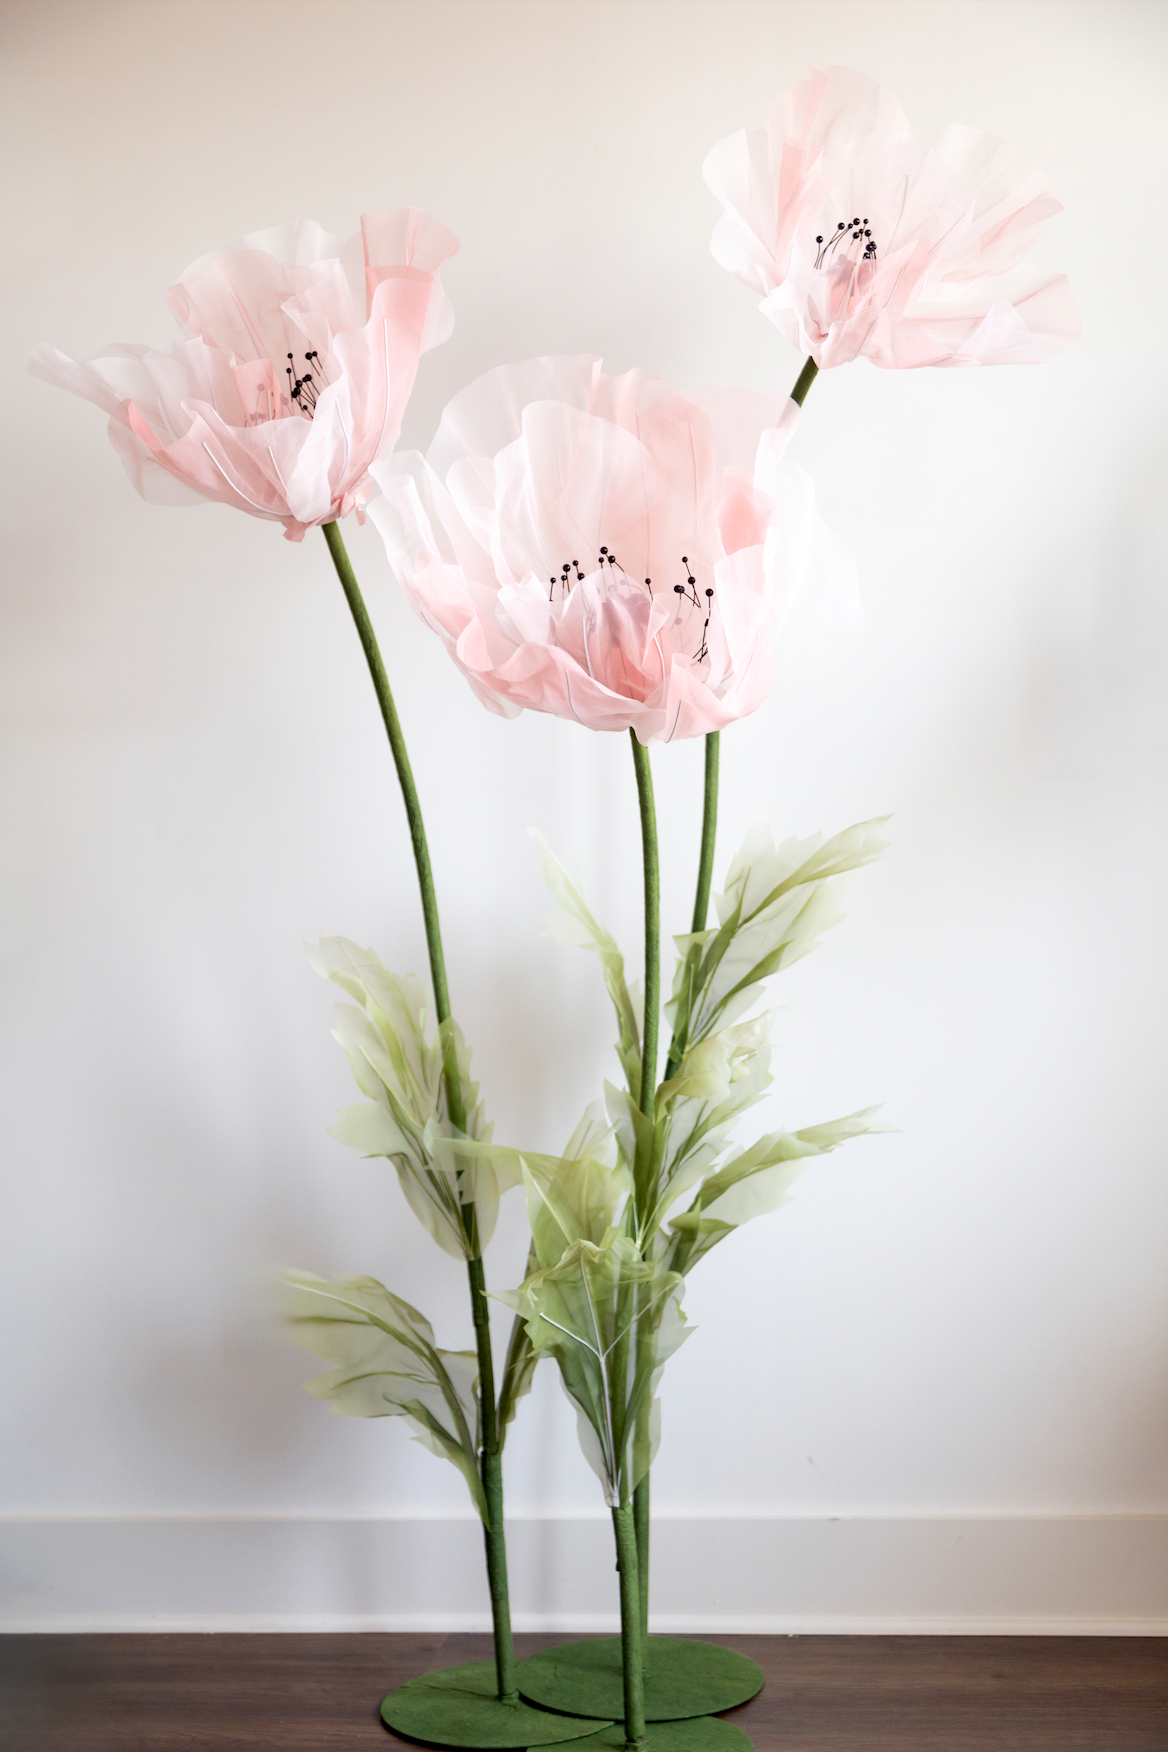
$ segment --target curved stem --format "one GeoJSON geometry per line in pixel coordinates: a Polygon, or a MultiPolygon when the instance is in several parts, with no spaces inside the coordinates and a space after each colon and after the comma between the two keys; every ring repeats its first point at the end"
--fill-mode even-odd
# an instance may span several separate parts
{"type": "MultiPolygon", "coordinates": [[[[640,1110],[652,1124],[654,1117],[660,996],[659,891],[659,864],[654,795],[648,749],[639,743],[634,732],[630,731],[641,815],[644,879],[645,975],[640,1110]]],[[[635,1489],[628,1524],[635,1570],[633,1594],[637,1621],[636,1642],[623,1641],[626,1676],[626,1733],[629,1744],[645,1733],[642,1710],[639,1735],[634,1732],[636,1716],[630,1714],[628,1663],[635,1649],[639,1687],[643,1684],[642,1666],[647,1653],[649,1566],[649,1480],[647,1474],[635,1489]]],[[[618,1525],[618,1560],[622,1573],[622,1637],[625,1637],[626,1558],[620,1554],[618,1525]]],[[[650,1413],[647,1406],[642,1413],[646,1421],[650,1413]]]]}
{"type": "MultiPolygon", "coordinates": [[[[716,835],[720,764],[720,732],[707,733],[705,744],[703,816],[698,875],[691,929],[692,934],[705,930],[711,887],[716,835]]],[[[675,1075],[681,1060],[681,1046],[675,1035],[672,1041],[664,1078],[667,1082],[675,1075]]]]}
{"type": "Polygon", "coordinates": [[[789,397],[801,407],[804,403],[807,393],[818,372],[819,368],[812,357],[808,355],[789,397]]]}
{"type": "MultiPolygon", "coordinates": [[[[421,897],[436,1014],[439,1024],[448,1020],[451,1013],[436,894],[420,804],[403,735],[376,637],[337,523],[323,525],[323,532],[362,644],[389,741],[406,811],[421,897]]],[[[459,1131],[465,1130],[466,1117],[454,1054],[448,1051],[445,1068],[447,1104],[451,1122],[459,1131]]]]}
{"type": "Polygon", "coordinates": [[[635,731],[630,730],[639,801],[642,834],[645,950],[644,983],[644,1005],[640,1110],[651,1123],[654,1119],[660,999],[659,890],[659,864],[653,783],[648,749],[637,740],[635,731]]]}
{"type": "MultiPolygon", "coordinates": [[[[710,896],[716,835],[720,769],[720,733],[714,730],[705,737],[703,813],[698,875],[691,929],[694,934],[705,930],[710,896]]],[[[650,1473],[646,1472],[633,1492],[633,1516],[638,1575],[640,1657],[642,1664],[647,1660],[650,1550],[650,1473]]],[[[790,395],[801,408],[820,368],[809,355],[803,366],[790,395]]],[[[664,1080],[669,1081],[680,1067],[681,1045],[674,1036],[667,1061],[664,1080]]],[[[642,1070],[642,1111],[646,1111],[644,1104],[645,1074],[642,1070]]],[[[646,971],[646,1020],[648,1016],[648,975],[646,971]]],[[[642,1414],[647,1423],[650,1408],[646,1406],[642,1414]]],[[[648,894],[648,868],[646,864],[646,898],[648,894]]],[[[656,1038],[654,1032],[654,1062],[656,1051],[656,1038]]],[[[642,800],[642,819],[644,823],[644,804],[642,800]]],[[[637,746],[634,738],[634,759],[637,746]]]]}
{"type": "Polygon", "coordinates": [[[706,735],[705,746],[703,817],[698,877],[691,930],[696,934],[705,928],[712,878],[717,821],[720,757],[720,732],[714,731],[706,735]]]}
{"type": "MultiPolygon", "coordinates": [[[[436,1014],[439,1026],[449,1021],[451,1013],[437,901],[422,813],[402,730],[372,624],[337,523],[323,525],[323,532],[361,641],[390,744],[408,821],[422,903],[436,1014]]],[[[510,1618],[503,1509],[502,1469],[484,1269],[477,1249],[467,1265],[478,1364],[482,1429],[481,1469],[489,1519],[484,1531],[493,1620],[499,1700],[511,1703],[518,1698],[510,1618]]],[[[449,1119],[454,1130],[465,1133],[467,1116],[452,1042],[445,1055],[444,1078],[449,1119]]],[[[463,1207],[468,1236],[477,1243],[474,1202],[463,1207]]]]}

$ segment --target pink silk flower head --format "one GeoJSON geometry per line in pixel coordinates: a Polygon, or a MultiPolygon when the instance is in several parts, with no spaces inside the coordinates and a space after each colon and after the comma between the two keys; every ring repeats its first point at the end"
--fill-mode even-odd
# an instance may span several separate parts
{"type": "Polygon", "coordinates": [[[725,209],[710,243],[716,260],[762,296],[761,308],[790,342],[824,368],[863,356],[886,368],[1045,362],[1079,334],[1081,322],[1065,276],[1019,267],[1042,221],[1063,209],[1042,178],[1003,142],[965,126],[948,126],[929,139],[913,133],[893,95],[863,74],[844,68],[815,69],[774,99],[766,129],[735,133],[713,149],[705,160],[704,178],[725,209]]]}
{"type": "Polygon", "coordinates": [[[811,482],[782,456],[800,411],[789,399],[726,388],[680,393],[642,370],[609,377],[592,357],[551,357],[493,370],[449,403],[427,456],[397,452],[371,471],[383,494],[368,507],[400,580],[419,616],[437,632],[482,703],[510,717],[526,707],[566,717],[598,731],[634,729],[641,743],[694,736],[722,728],[759,707],[772,684],[775,619],[807,642],[855,630],[858,612],[854,566],[815,514],[811,482]]]}
{"type": "Polygon", "coordinates": [[[459,248],[453,234],[419,209],[363,214],[360,233],[343,248],[314,222],[302,222],[247,237],[240,247],[196,261],[166,295],[182,327],[182,337],[165,349],[114,344],[96,359],[80,363],[42,343],[31,356],[29,371],[97,403],[110,414],[109,435],[139,493],[150,502],[182,505],[212,499],[283,524],[288,539],[301,540],[307,527],[334,521],[370,498],[369,467],[395,444],[421,352],[449,337],[454,317],[439,280],[439,266],[459,248]]]}

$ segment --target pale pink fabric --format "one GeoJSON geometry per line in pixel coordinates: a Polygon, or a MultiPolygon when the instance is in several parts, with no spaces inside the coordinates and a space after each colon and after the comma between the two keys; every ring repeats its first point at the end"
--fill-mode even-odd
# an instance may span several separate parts
{"type": "Polygon", "coordinates": [[[893,96],[865,75],[843,68],[812,69],[804,81],[785,90],[773,102],[767,128],[733,135],[714,148],[704,164],[705,180],[725,208],[710,244],[717,260],[762,296],[761,309],[793,344],[823,368],[863,357],[889,368],[1043,362],[1080,332],[1080,319],[1065,277],[1020,266],[1042,221],[1062,209],[1042,178],[1001,141],[964,126],[948,126],[930,140],[913,133],[893,96]]]}
{"type": "Polygon", "coordinates": [[[382,495],[368,507],[410,601],[441,638],[484,705],[508,717],[528,706],[601,730],[634,729],[642,742],[688,737],[719,729],[757,708],[772,685],[775,619],[807,632],[854,633],[858,613],[854,567],[815,515],[810,481],[781,456],[800,413],[792,401],[728,388],[682,394],[642,370],[608,377],[592,357],[543,358],[491,371],[450,402],[428,455],[397,453],[373,467],[382,495]]]}
{"type": "Polygon", "coordinates": [[[175,504],[216,500],[282,524],[289,539],[301,540],[306,528],[359,510],[372,493],[368,468],[395,443],[422,351],[448,337],[453,319],[437,273],[459,245],[451,233],[418,209],[364,215],[361,235],[343,249],[316,225],[306,221],[247,238],[239,248],[197,261],[166,295],[182,327],[182,337],[166,349],[113,345],[91,362],[77,362],[45,344],[33,351],[29,371],[95,402],[110,414],[109,436],[141,495],[154,502],[175,504]]]}

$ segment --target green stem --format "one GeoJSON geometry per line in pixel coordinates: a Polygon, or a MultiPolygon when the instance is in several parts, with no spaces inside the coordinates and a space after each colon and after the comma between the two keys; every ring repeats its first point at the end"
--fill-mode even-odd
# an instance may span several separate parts
{"type": "MultiPolygon", "coordinates": [[[[703,815],[698,877],[691,928],[693,934],[705,929],[711,888],[716,834],[719,788],[720,760],[720,732],[707,733],[705,744],[703,815]]],[[[681,1060],[681,1045],[676,1036],[672,1040],[664,1078],[667,1082],[675,1075],[681,1060]]]]}
{"type": "MultiPolygon", "coordinates": [[[[650,1556],[650,1475],[647,1471],[635,1488],[633,1495],[633,1512],[638,1570],[638,1585],[642,1662],[647,1667],[648,1653],[649,1566],[650,1556]]],[[[651,1410],[651,1400],[638,1419],[638,1441],[647,1440],[649,1431],[641,1424],[647,1425],[651,1410]]]]}
{"type": "MultiPolygon", "coordinates": [[[[642,834],[644,887],[645,975],[640,1110],[652,1124],[654,1117],[660,999],[660,882],[655,806],[649,752],[630,730],[639,797],[642,834]]],[[[638,1683],[643,1686],[642,1664],[647,1652],[649,1568],[649,1484],[647,1474],[634,1492],[631,1514],[635,1556],[637,1560],[637,1642],[638,1683]]],[[[622,1570],[622,1627],[625,1619],[624,1604],[625,1584],[622,1570]]],[[[630,1742],[636,1737],[626,1724],[626,1732],[630,1742]]],[[[626,1716],[628,1711],[627,1678],[626,1674],[626,1716]]],[[[643,1710],[640,1733],[643,1737],[643,1710]]]]}
{"type": "Polygon", "coordinates": [[[503,1502],[502,1457],[495,1393],[484,1269],[481,1256],[467,1261],[475,1331],[483,1425],[481,1467],[490,1524],[484,1527],[486,1558],[493,1621],[498,1698],[505,1703],[519,1700],[510,1617],[503,1502]]]}
{"type": "Polygon", "coordinates": [[[645,1742],[644,1695],[637,1548],[632,1504],[624,1503],[612,1507],[620,1586],[622,1662],[624,1694],[626,1747],[641,1747],[645,1742]]]}
{"type": "Polygon", "coordinates": [[[717,820],[720,760],[720,732],[714,731],[706,734],[705,745],[703,816],[698,876],[691,931],[697,933],[705,929],[712,880],[717,820]]]}
{"type": "MultiPolygon", "coordinates": [[[[709,907],[716,836],[720,769],[720,733],[714,730],[705,737],[703,812],[699,865],[691,930],[695,934],[705,929],[709,907]]],[[[633,1512],[638,1572],[639,1618],[642,1662],[647,1659],[650,1549],[650,1475],[647,1471],[633,1492],[633,1512]]],[[[801,408],[819,369],[813,358],[807,357],[790,396],[801,408]]],[[[647,1054],[649,1009],[648,940],[649,854],[646,846],[646,1050],[647,1054]]],[[[680,1067],[681,1047],[675,1036],[671,1044],[664,1080],[669,1081],[680,1067]]],[[[644,1092],[647,1079],[642,1069],[642,1109],[652,1117],[652,1109],[645,1109],[644,1092]]],[[[653,807],[647,753],[645,763],[649,787],[649,809],[653,807]]],[[[653,828],[653,860],[656,873],[655,824],[653,828]]],[[[642,824],[646,818],[644,794],[642,790],[642,824]]],[[[656,1035],[654,1023],[653,1050],[656,1058],[656,1035]]],[[[647,1420],[650,1409],[647,1405],[641,1416],[647,1420]]],[[[638,748],[634,738],[634,760],[638,748]]]]}
{"type": "MultiPolygon", "coordinates": [[[[391,748],[407,815],[421,897],[437,1019],[440,1026],[450,1020],[451,1013],[437,901],[421,808],[401,727],[376,637],[337,523],[323,525],[323,532],[361,641],[391,748]]],[[[485,1531],[486,1557],[493,1619],[499,1699],[514,1702],[518,1696],[510,1619],[503,1508],[502,1469],[484,1269],[477,1252],[467,1263],[478,1362],[482,1429],[481,1470],[489,1518],[485,1531]]],[[[465,1133],[466,1115],[453,1047],[448,1048],[444,1069],[448,1114],[453,1130],[465,1133]]],[[[474,1204],[463,1207],[468,1236],[474,1245],[477,1241],[474,1204]]]]}
{"type": "MultiPolygon", "coordinates": [[[[376,637],[337,523],[325,524],[322,529],[359,635],[385,725],[407,815],[421,897],[436,1013],[439,1025],[449,1019],[451,1012],[435,888],[420,804],[403,735],[376,637]]],[[[451,1123],[458,1131],[465,1131],[466,1116],[453,1052],[448,1052],[445,1067],[447,1103],[451,1123]]]]}
{"type": "Polygon", "coordinates": [[[645,960],[644,975],[644,1006],[640,1109],[650,1123],[654,1120],[660,995],[660,961],[659,928],[660,891],[658,849],[653,784],[648,749],[638,741],[635,731],[630,730],[640,809],[643,855],[645,960]]]}
{"type": "Polygon", "coordinates": [[[797,379],[790,398],[802,407],[809,389],[818,373],[819,369],[813,358],[809,356],[806,360],[797,379]]]}

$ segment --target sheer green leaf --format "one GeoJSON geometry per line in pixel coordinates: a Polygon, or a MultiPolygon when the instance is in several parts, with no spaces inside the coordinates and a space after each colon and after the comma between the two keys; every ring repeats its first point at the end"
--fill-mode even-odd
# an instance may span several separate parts
{"type": "Polygon", "coordinates": [[[500,1196],[520,1179],[511,1154],[490,1148],[491,1129],[484,1121],[476,1083],[470,1078],[470,1053],[456,1026],[448,1019],[427,1039],[425,990],[417,979],[394,976],[372,953],[341,937],[325,937],[310,957],[318,971],[359,1002],[361,1008],[337,1006],[334,1033],[347,1054],[356,1082],[368,1101],[343,1110],[331,1134],[347,1146],[392,1160],[409,1206],[435,1242],[453,1258],[474,1258],[488,1242],[495,1228],[500,1196]],[[455,1064],[467,1117],[466,1137],[452,1127],[447,1111],[445,1074],[447,1060],[455,1064]]]}
{"type": "Polygon", "coordinates": [[[643,1260],[633,1240],[616,1236],[599,1247],[584,1239],[573,1244],[554,1266],[532,1273],[513,1298],[526,1319],[528,1336],[534,1351],[551,1351],[556,1357],[564,1386],[583,1420],[582,1447],[600,1478],[609,1502],[626,1501],[641,1476],[636,1469],[647,1456],[633,1440],[638,1411],[651,1396],[664,1360],[686,1335],[681,1314],[666,1320],[664,1303],[677,1297],[682,1280],[658,1261],[643,1260]]]}
{"type": "Polygon", "coordinates": [[[652,1184],[638,1206],[644,1212],[643,1243],[659,1228],[671,1206],[712,1169],[739,1117],[762,1098],[771,1084],[769,1033],[773,1018],[769,1012],[706,1037],[687,1053],[675,1078],[662,1086],[659,1095],[658,1147],[652,1184]]]}
{"type": "Polygon", "coordinates": [[[671,998],[666,1007],[676,1045],[683,1053],[743,1013],[754,999],[756,987],[771,974],[781,970],[816,948],[824,931],[840,920],[834,890],[837,877],[873,861],[885,851],[884,820],[861,823],[823,842],[819,835],[803,841],[792,839],[776,849],[766,825],[756,827],[731,865],[724,894],[715,897],[719,927],[675,939],[678,955],[671,998]]]}
{"type": "Polygon", "coordinates": [[[306,1382],[306,1389],[329,1403],[340,1414],[357,1417],[403,1416],[419,1441],[462,1471],[479,1515],[487,1522],[488,1516],[478,1465],[479,1429],[478,1368],[475,1354],[437,1349],[432,1328],[423,1315],[370,1277],[355,1277],[333,1283],[307,1272],[288,1272],[281,1286],[280,1307],[299,1346],[339,1366],[306,1382]]]}
{"type": "Polygon", "coordinates": [[[616,1161],[611,1128],[604,1123],[602,1105],[594,1102],[578,1126],[563,1157],[523,1153],[523,1173],[535,1263],[530,1269],[554,1266],[570,1246],[581,1239],[601,1246],[612,1231],[631,1184],[628,1171],[616,1161]]]}
{"type": "MultiPolygon", "coordinates": [[[[516,1415],[519,1401],[531,1390],[539,1356],[532,1348],[527,1332],[525,1320],[517,1313],[513,1321],[499,1392],[497,1417],[501,1443],[505,1441],[507,1427],[516,1415]]],[[[533,1246],[529,1251],[527,1266],[528,1276],[538,1268],[538,1261],[533,1246]]]]}
{"type": "Polygon", "coordinates": [[[650,1197],[650,1189],[659,1153],[661,1128],[646,1118],[629,1092],[606,1081],[604,1087],[606,1105],[616,1143],[618,1165],[628,1172],[634,1192],[634,1206],[637,1211],[645,1209],[650,1197]]]}
{"type": "Polygon", "coordinates": [[[640,1019],[633,994],[626,983],[623,957],[614,939],[596,920],[587,906],[580,889],[537,830],[531,829],[531,835],[539,848],[544,879],[560,909],[548,920],[547,934],[557,940],[588,949],[598,956],[617,1018],[619,1034],[616,1049],[634,1100],[639,1100],[641,1067],[640,1019]]]}
{"type": "Polygon", "coordinates": [[[777,1132],[764,1136],[704,1180],[689,1210],[669,1222],[671,1241],[663,1256],[671,1268],[684,1274],[732,1230],[752,1218],[767,1213],[788,1202],[792,1185],[801,1176],[810,1159],[828,1153],[856,1136],[894,1130],[874,1118],[879,1109],[874,1106],[835,1121],[794,1132],[777,1132]]]}

